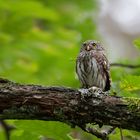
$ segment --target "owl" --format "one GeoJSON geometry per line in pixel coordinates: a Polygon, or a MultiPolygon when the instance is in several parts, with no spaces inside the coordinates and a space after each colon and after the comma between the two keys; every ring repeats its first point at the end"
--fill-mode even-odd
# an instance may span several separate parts
{"type": "Polygon", "coordinates": [[[108,60],[106,57],[104,50],[104,49],[100,43],[100,42],[93,40],[88,40],[83,43],[78,56],[76,60],[76,72],[81,83],[83,89],[84,88],[97,87],[103,89],[101,90],[106,91],[110,90],[111,83],[110,76],[110,68],[108,60]]]}

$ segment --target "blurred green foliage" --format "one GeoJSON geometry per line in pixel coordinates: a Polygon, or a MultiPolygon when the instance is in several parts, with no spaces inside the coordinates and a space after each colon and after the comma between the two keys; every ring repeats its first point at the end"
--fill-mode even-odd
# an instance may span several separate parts
{"type": "MultiPolygon", "coordinates": [[[[95,0],[81,1],[83,0],[58,0],[60,1],[46,0],[0,0],[0,52],[1,50],[0,59],[0,77],[4,77],[17,82],[48,85],[56,85],[76,87],[80,86],[78,81],[75,76],[75,60],[79,50],[81,42],[82,42],[88,39],[100,39],[96,30],[96,18],[95,14],[97,9],[97,4],[95,0]]],[[[42,140],[44,136],[47,138],[51,138],[55,140],[72,140],[77,139],[86,140],[96,140],[97,138],[86,133],[77,128],[72,130],[68,125],[62,123],[56,122],[30,121],[9,120],[8,122],[18,127],[13,132],[11,136],[11,140],[42,140]]],[[[135,70],[131,70],[120,68],[111,68],[112,82],[112,89],[121,94],[121,96],[134,96],[139,97],[140,85],[139,86],[140,78],[140,69],[135,70]]],[[[119,130],[116,130],[116,132],[109,137],[113,140],[119,140],[119,130]]],[[[125,131],[125,136],[137,135],[132,133],[132,131],[125,131]]],[[[136,46],[140,46],[140,39],[135,41],[136,46]]],[[[0,139],[4,139],[3,133],[0,133],[0,139]]],[[[125,63],[130,63],[130,61],[125,61],[125,63]]],[[[140,59],[135,62],[139,62],[140,59]]]]}
{"type": "Polygon", "coordinates": [[[0,40],[1,52],[0,61],[1,65],[0,72],[1,76],[17,81],[27,83],[38,83],[48,85],[65,85],[70,86],[77,87],[78,83],[75,79],[75,59],[78,52],[81,41],[91,38],[96,37],[95,32],[95,26],[93,20],[93,12],[95,8],[95,2],[91,0],[87,2],[83,2],[79,0],[74,1],[70,1],[60,0],[59,2],[40,0],[34,0],[32,1],[28,0],[21,1],[23,0],[1,0],[0,3],[0,40]],[[93,32],[90,31],[93,30],[93,32]]]}

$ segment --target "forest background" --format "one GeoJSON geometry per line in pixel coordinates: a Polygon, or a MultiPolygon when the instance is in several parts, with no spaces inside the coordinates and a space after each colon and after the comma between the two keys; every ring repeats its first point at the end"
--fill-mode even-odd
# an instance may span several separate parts
{"type": "MultiPolygon", "coordinates": [[[[102,41],[103,39],[98,32],[96,19],[96,15],[98,12],[98,5],[97,1],[93,0],[84,1],[80,0],[58,0],[60,1],[46,0],[0,0],[0,77],[6,78],[19,83],[32,84],[36,84],[48,86],[64,86],[76,88],[81,87],[75,73],[75,61],[82,42],[88,39],[93,39],[102,41]]],[[[8,123],[16,126],[16,130],[12,131],[11,136],[11,140],[43,140],[44,137],[59,140],[96,140],[97,138],[84,132],[78,128],[72,129],[68,125],[58,122],[54,122],[36,121],[32,120],[28,121],[18,120],[7,120],[8,123]]],[[[116,92],[118,96],[140,97],[140,69],[133,69],[118,67],[111,67],[112,86],[111,90],[116,92]]],[[[132,131],[123,130],[123,135],[126,140],[140,140],[140,133],[132,131]]],[[[130,58],[124,59],[120,59],[116,62],[128,64],[138,64],[140,61],[140,55],[135,59],[130,58]]],[[[118,128],[114,133],[110,135],[110,140],[120,140],[120,133],[118,128]]],[[[132,42],[138,51],[140,51],[140,40],[136,37],[132,42]]],[[[2,127],[0,130],[0,139],[4,140],[4,135],[2,127]]]]}

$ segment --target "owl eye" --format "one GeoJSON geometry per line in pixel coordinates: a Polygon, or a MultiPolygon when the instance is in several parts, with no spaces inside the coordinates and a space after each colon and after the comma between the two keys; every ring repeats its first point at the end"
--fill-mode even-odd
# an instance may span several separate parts
{"type": "Polygon", "coordinates": [[[93,46],[96,46],[96,43],[92,43],[93,46]]]}
{"type": "Polygon", "coordinates": [[[83,46],[86,46],[86,43],[83,43],[83,46]]]}

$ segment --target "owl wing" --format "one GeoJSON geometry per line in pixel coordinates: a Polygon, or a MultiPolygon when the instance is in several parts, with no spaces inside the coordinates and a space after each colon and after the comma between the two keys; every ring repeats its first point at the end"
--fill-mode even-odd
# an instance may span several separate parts
{"type": "Polygon", "coordinates": [[[111,85],[110,74],[110,66],[108,61],[104,53],[100,52],[97,52],[93,54],[93,56],[96,60],[99,65],[99,69],[102,75],[102,76],[106,78],[106,82],[104,90],[106,91],[110,90],[111,85]]]}
{"type": "Polygon", "coordinates": [[[88,63],[85,62],[85,52],[80,52],[80,53],[77,58],[76,61],[76,71],[78,78],[79,79],[81,83],[81,87],[84,88],[88,88],[87,75],[86,69],[87,70],[86,68],[88,67],[88,63]]]}

